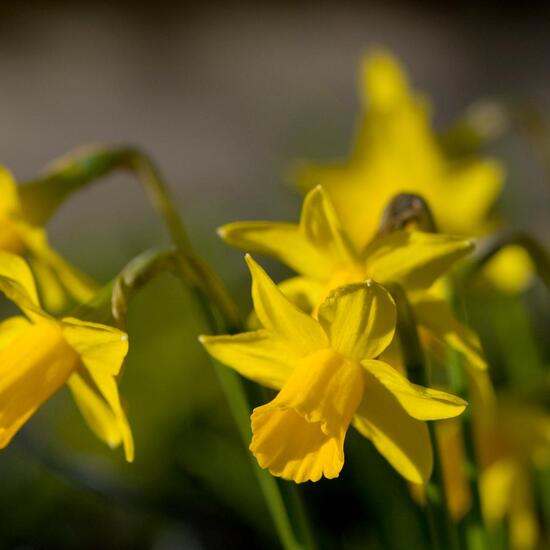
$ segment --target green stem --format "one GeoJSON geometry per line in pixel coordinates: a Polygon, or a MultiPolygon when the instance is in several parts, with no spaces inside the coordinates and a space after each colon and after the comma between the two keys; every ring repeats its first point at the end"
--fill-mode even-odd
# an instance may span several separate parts
{"type": "MultiPolygon", "coordinates": [[[[37,204],[37,197],[47,198],[47,191],[54,186],[57,190],[57,201],[41,211],[28,210],[28,215],[36,221],[48,218],[63,201],[73,193],[104,175],[118,169],[127,169],[134,172],[166,226],[180,258],[179,266],[182,278],[190,285],[213,332],[240,332],[243,326],[242,319],[238,308],[218,277],[202,259],[194,252],[182,221],[169,194],[162,175],[154,163],[138,149],[123,147],[108,149],[96,149],[76,153],[55,167],[43,177],[21,186],[22,205],[37,204]]],[[[253,468],[283,547],[288,550],[296,550],[307,547],[298,541],[298,533],[311,533],[303,510],[293,516],[289,514],[282,496],[281,482],[259,467],[256,461],[251,457],[253,468]]],[[[250,407],[242,381],[238,375],[227,368],[216,365],[216,371],[244,443],[247,447],[251,437],[250,426],[250,407]]],[[[293,486],[290,491],[296,492],[297,488],[293,486]]],[[[311,540],[308,535],[303,541],[311,540]]]]}
{"type": "MultiPolygon", "coordinates": [[[[458,535],[456,528],[449,514],[441,460],[435,430],[435,426],[432,422],[428,422],[428,426],[433,455],[433,473],[427,485],[426,490],[428,520],[431,534],[433,548],[439,550],[454,550],[459,548],[458,535]]],[[[417,327],[412,310],[405,293],[399,285],[395,284],[385,285],[391,293],[395,301],[397,309],[397,332],[409,379],[416,384],[429,387],[430,383],[428,369],[417,332],[417,327]]]]}

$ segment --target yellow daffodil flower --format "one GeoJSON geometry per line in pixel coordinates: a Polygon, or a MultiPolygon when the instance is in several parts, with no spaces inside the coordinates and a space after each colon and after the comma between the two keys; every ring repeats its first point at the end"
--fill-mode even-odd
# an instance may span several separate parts
{"type": "Polygon", "coordinates": [[[128,349],[127,335],[114,328],[69,317],[56,320],[43,311],[40,306],[33,276],[26,262],[18,256],[5,251],[0,251],[0,290],[24,312],[26,316],[14,316],[0,323],[0,448],[7,446],[13,437],[42,404],[66,383],[71,390],[78,406],[87,422],[98,437],[114,448],[123,442],[127,461],[132,461],[134,453],[132,437],[125,413],[121,405],[117,387],[116,378],[128,349]]]}
{"type": "MultiPolygon", "coordinates": [[[[392,198],[399,193],[413,193],[422,196],[432,209],[437,226],[442,232],[463,235],[483,235],[493,226],[488,213],[503,186],[504,171],[500,163],[492,159],[452,159],[447,157],[430,125],[430,111],[425,99],[412,91],[404,71],[392,55],[385,51],[378,51],[362,59],[360,85],[362,112],[355,140],[349,160],[327,164],[300,162],[294,166],[291,177],[303,191],[322,184],[331,198],[337,212],[353,242],[360,249],[373,238],[383,210],[392,198]]],[[[505,254],[499,265],[511,269],[512,277],[508,276],[508,269],[491,269],[490,277],[505,291],[518,291],[523,289],[530,279],[531,263],[523,256],[505,254]]]]}
{"type": "Polygon", "coordinates": [[[402,476],[414,483],[424,483],[429,478],[432,467],[432,451],[425,421],[458,416],[467,404],[459,398],[439,391],[414,385],[390,366],[377,358],[392,341],[396,320],[395,305],[387,290],[370,280],[340,287],[329,294],[318,309],[317,320],[306,314],[291,303],[258,264],[246,256],[252,276],[252,294],[255,311],[262,326],[260,330],[229,336],[202,336],[201,341],[211,355],[249,379],[280,391],[271,402],[253,410],[251,419],[253,436],[250,447],[261,467],[269,469],[272,474],[297,482],[316,481],[322,477],[333,478],[338,477],[344,462],[344,438],[350,423],[368,438],[402,476]]]}
{"type": "Polygon", "coordinates": [[[459,237],[413,231],[398,231],[376,239],[359,250],[348,237],[327,194],[320,185],[306,195],[299,224],[272,222],[237,222],[223,226],[218,232],[226,242],[248,252],[257,252],[274,257],[301,274],[281,283],[281,290],[305,311],[314,311],[331,290],[341,285],[372,279],[381,284],[398,283],[406,290],[425,341],[430,350],[437,355],[445,352],[448,345],[462,353],[471,369],[481,371],[487,369],[476,334],[456,320],[450,308],[434,289],[434,283],[457,261],[469,253],[473,247],[472,241],[459,237]]]}
{"type": "Polygon", "coordinates": [[[51,311],[58,311],[65,303],[67,293],[79,302],[84,302],[90,299],[97,288],[91,279],[70,265],[49,246],[44,229],[31,224],[25,218],[21,205],[16,184],[11,175],[5,168],[0,166],[0,249],[24,256],[28,255],[38,279],[45,304],[51,311]]]}

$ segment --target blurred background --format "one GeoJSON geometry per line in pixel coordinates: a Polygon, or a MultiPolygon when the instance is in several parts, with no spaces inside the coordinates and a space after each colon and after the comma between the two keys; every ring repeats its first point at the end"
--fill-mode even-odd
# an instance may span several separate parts
{"type": "MultiPolygon", "coordinates": [[[[132,144],[152,155],[166,176],[197,248],[217,269],[244,305],[248,304],[248,280],[241,253],[227,248],[215,235],[216,226],[239,219],[297,219],[301,198],[285,184],[285,169],[296,157],[331,159],[347,155],[358,108],[356,76],[360,55],[371,46],[387,46],[402,60],[415,87],[431,97],[436,128],[446,127],[474,100],[493,97],[523,100],[548,111],[550,96],[550,11],[542,6],[480,8],[478,3],[390,2],[370,1],[353,3],[211,2],[194,5],[176,2],[21,2],[0,4],[0,162],[12,170],[19,182],[34,178],[47,163],[78,145],[93,143],[132,144]]],[[[214,373],[195,338],[204,328],[182,287],[168,276],[160,276],[132,303],[129,322],[131,349],[122,384],[137,445],[136,463],[125,465],[120,452],[110,452],[94,439],[65,390],[51,400],[0,457],[0,548],[178,548],[277,547],[271,523],[214,373]]],[[[420,515],[408,503],[407,488],[364,439],[350,435],[345,467],[339,480],[306,487],[305,496],[326,547],[372,547],[411,548],[424,546],[420,515]],[[366,469],[381,471],[376,480],[361,478],[358,502],[350,501],[348,487],[358,482],[354,472],[366,469]],[[403,543],[394,533],[396,525],[406,528],[411,537],[403,543]],[[395,508],[384,508],[388,493],[395,508]]],[[[168,239],[132,176],[119,174],[79,194],[65,204],[48,227],[51,243],[74,263],[103,282],[109,280],[134,255],[168,239]]],[[[496,143],[490,153],[504,160],[509,176],[499,206],[511,226],[527,229],[549,245],[550,184],[539,154],[526,140],[512,134],[496,143]]],[[[533,364],[548,362],[548,341],[540,323],[533,334],[522,315],[516,320],[526,333],[533,364]]],[[[273,264],[272,274],[284,274],[273,264]]]]}

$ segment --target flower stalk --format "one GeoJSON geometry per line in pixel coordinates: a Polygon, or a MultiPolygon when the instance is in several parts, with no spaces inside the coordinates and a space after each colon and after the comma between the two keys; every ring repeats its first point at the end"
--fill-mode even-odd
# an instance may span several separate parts
{"type": "MultiPolygon", "coordinates": [[[[139,150],[131,147],[105,148],[79,149],[57,162],[40,178],[22,185],[22,201],[30,217],[43,223],[54,213],[58,206],[73,193],[115,170],[128,170],[134,173],[163,221],[174,244],[174,248],[147,252],[132,261],[116,280],[104,287],[94,302],[82,307],[83,312],[99,316],[114,317],[119,325],[123,325],[128,300],[131,294],[160,271],[171,271],[184,281],[193,291],[211,331],[233,333],[242,329],[243,322],[238,308],[218,277],[193,249],[184,226],[160,172],[152,160],[139,150]]],[[[251,462],[282,545],[287,550],[315,548],[304,510],[300,509],[291,514],[289,504],[301,509],[301,501],[296,496],[288,496],[288,503],[284,499],[281,483],[260,467],[251,456],[251,462]]],[[[237,374],[214,362],[214,366],[243,441],[247,447],[251,437],[249,421],[250,407],[247,389],[237,374]]],[[[288,487],[287,493],[298,491],[295,487],[288,487]]]]}

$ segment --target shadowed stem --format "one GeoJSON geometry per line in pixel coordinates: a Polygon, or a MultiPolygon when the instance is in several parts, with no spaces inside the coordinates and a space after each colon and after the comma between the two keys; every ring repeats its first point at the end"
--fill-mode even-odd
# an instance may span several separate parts
{"type": "MultiPolygon", "coordinates": [[[[25,213],[33,223],[44,223],[69,196],[100,178],[116,170],[127,169],[135,174],[167,228],[176,249],[178,274],[192,290],[213,333],[234,333],[242,330],[243,322],[238,308],[218,277],[193,249],[182,221],[169,194],[161,173],[153,162],[144,154],[135,148],[121,147],[117,148],[90,148],[74,152],[57,163],[42,177],[20,186],[21,199],[25,213]]],[[[253,469],[258,480],[282,545],[286,550],[296,550],[315,547],[304,509],[300,509],[290,514],[282,494],[282,483],[260,468],[254,458],[250,456],[253,469]]],[[[243,441],[247,447],[251,438],[250,423],[250,405],[243,382],[237,374],[215,362],[214,366],[243,441]]],[[[289,493],[296,492],[297,488],[290,486],[283,491],[289,493]]],[[[292,504],[301,503],[299,497],[292,497],[292,504]]],[[[93,305],[101,307],[101,298],[93,305]]],[[[148,279],[143,273],[141,283],[148,279]]],[[[149,256],[145,263],[155,260],[149,256]]],[[[102,311],[107,316],[112,312],[102,311]]]]}
{"type": "MultiPolygon", "coordinates": [[[[439,450],[433,422],[427,422],[433,454],[433,473],[426,487],[427,511],[433,548],[439,550],[458,550],[459,546],[457,532],[448,512],[447,499],[439,450]]],[[[397,310],[397,332],[409,379],[414,383],[426,387],[430,386],[428,369],[417,332],[417,327],[412,310],[405,293],[399,285],[395,284],[385,285],[392,295],[395,301],[397,310]]]]}

